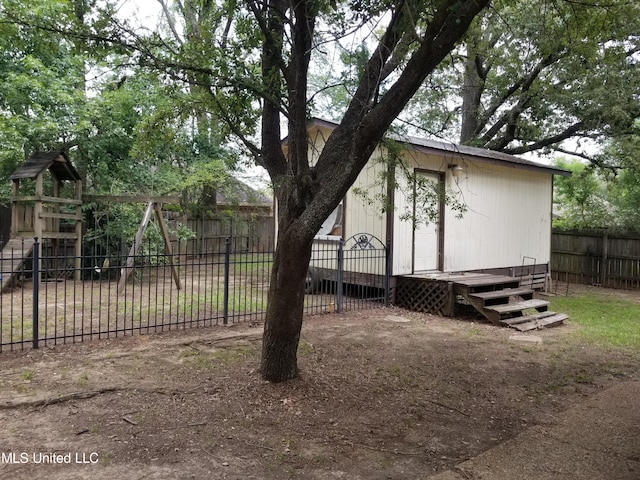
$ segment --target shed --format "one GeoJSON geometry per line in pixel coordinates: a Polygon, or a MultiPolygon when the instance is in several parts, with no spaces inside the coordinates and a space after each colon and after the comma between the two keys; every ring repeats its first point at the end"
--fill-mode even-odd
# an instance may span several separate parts
{"type": "MultiPolygon", "coordinates": [[[[401,278],[450,278],[454,275],[497,275],[509,277],[526,277],[528,281],[544,284],[549,272],[551,249],[551,230],[553,195],[553,179],[555,175],[571,175],[568,171],[499,152],[409,136],[390,135],[385,143],[379,146],[339,206],[316,238],[316,243],[326,244],[364,232],[391,246],[390,259],[391,286],[394,291],[401,278]],[[427,181],[439,192],[446,191],[467,208],[462,217],[441,196],[434,199],[435,204],[421,205],[415,198],[416,183],[427,181]],[[426,207],[435,214],[429,223],[418,220],[426,207]],[[392,151],[400,161],[395,164],[383,160],[390,153],[389,142],[395,146],[392,151]],[[390,203],[383,213],[380,203],[368,201],[379,197],[387,197],[390,203]],[[396,182],[380,180],[392,177],[396,182]]],[[[309,123],[310,156],[317,158],[332,131],[338,125],[324,120],[315,119],[309,123]]]]}

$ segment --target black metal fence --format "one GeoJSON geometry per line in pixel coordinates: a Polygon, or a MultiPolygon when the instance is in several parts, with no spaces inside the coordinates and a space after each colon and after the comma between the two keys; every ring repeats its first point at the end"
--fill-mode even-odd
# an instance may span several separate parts
{"type": "MultiPolygon", "coordinates": [[[[264,320],[273,254],[260,248],[233,250],[230,240],[219,250],[194,255],[192,246],[185,242],[175,245],[171,254],[150,245],[143,245],[139,253],[132,257],[133,269],[127,271],[125,259],[89,256],[75,257],[67,254],[72,250],[63,245],[36,242],[31,250],[31,242],[26,242],[9,252],[5,249],[0,257],[0,279],[3,287],[0,296],[0,351],[38,347],[97,339],[244,322],[260,323],[264,320]]],[[[315,244],[310,265],[305,300],[305,313],[310,314],[338,312],[347,310],[369,308],[386,304],[389,297],[388,248],[371,236],[361,234],[359,239],[315,244]]]]}

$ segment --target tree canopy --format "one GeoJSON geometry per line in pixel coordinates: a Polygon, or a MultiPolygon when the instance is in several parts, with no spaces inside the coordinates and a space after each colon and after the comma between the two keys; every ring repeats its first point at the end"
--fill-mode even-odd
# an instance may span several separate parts
{"type": "MultiPolygon", "coordinates": [[[[146,66],[132,49],[106,40],[106,35],[114,35],[124,27],[115,21],[115,10],[108,2],[99,9],[97,3],[80,0],[35,1],[5,1],[0,8],[0,177],[3,181],[24,159],[37,150],[61,149],[70,156],[85,179],[86,188],[93,193],[145,192],[162,194],[180,192],[182,188],[198,196],[206,195],[205,189],[222,185],[238,161],[217,130],[204,125],[210,110],[203,95],[189,91],[185,86],[146,66]],[[199,179],[201,187],[195,190],[194,176],[199,179]]],[[[0,201],[8,197],[9,188],[4,184],[0,194],[0,201]]],[[[202,198],[196,197],[188,202],[196,207],[202,198]]]]}
{"type": "Polygon", "coordinates": [[[640,232],[640,143],[640,133],[637,122],[629,134],[611,139],[606,144],[594,163],[574,159],[558,158],[555,165],[573,171],[573,177],[556,179],[555,203],[557,203],[559,216],[554,221],[554,226],[565,229],[603,229],[627,232],[640,232]]]}
{"type": "Polygon", "coordinates": [[[487,10],[469,31],[466,39],[461,82],[460,142],[516,154],[547,148],[560,149],[559,143],[568,138],[600,140],[626,134],[640,114],[640,99],[637,94],[640,83],[639,53],[640,47],[640,5],[635,2],[554,2],[536,1],[526,2],[494,2],[494,10],[487,10]]]}
{"type": "MultiPolygon", "coordinates": [[[[636,2],[621,1],[551,2],[545,0],[495,1],[474,20],[458,47],[452,51],[429,77],[400,116],[397,126],[458,142],[513,154],[537,151],[581,154],[596,162],[593,143],[604,144],[609,138],[627,135],[640,114],[640,34],[640,5],[636,2]],[[575,140],[568,146],[562,141],[575,140]]],[[[365,58],[369,47],[365,44],[350,50],[342,46],[336,51],[327,50],[327,59],[344,61],[345,67],[336,74],[322,68],[312,77],[319,91],[316,103],[339,119],[344,110],[357,65],[365,58]]]]}

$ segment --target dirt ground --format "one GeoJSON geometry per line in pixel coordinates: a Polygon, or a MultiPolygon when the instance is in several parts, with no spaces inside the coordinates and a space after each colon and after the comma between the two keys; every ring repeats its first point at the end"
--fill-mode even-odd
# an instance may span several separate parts
{"type": "Polygon", "coordinates": [[[475,321],[450,319],[392,308],[306,317],[299,352],[300,378],[278,386],[262,381],[256,370],[260,355],[261,327],[237,326],[169,332],[0,355],[0,479],[195,479],[208,478],[401,479],[424,478],[451,467],[517,435],[530,426],[552,422],[554,416],[601,389],[638,374],[640,351],[606,351],[580,344],[574,334],[580,327],[570,321],[562,327],[536,332],[534,337],[475,321]]]}

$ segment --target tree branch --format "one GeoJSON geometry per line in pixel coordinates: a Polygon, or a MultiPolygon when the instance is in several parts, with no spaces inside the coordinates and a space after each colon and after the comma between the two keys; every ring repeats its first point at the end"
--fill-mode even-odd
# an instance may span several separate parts
{"type": "MultiPolygon", "coordinates": [[[[289,109],[290,113],[289,130],[289,147],[294,154],[296,161],[295,165],[291,165],[296,175],[306,176],[310,169],[308,158],[308,137],[306,121],[307,115],[307,94],[308,76],[314,30],[317,13],[315,7],[307,2],[297,2],[293,4],[292,44],[290,65],[291,75],[288,85],[289,109]]],[[[297,188],[302,188],[306,191],[299,194],[309,195],[310,185],[301,185],[297,188]]]]}
{"type": "MultiPolygon", "coordinates": [[[[345,116],[354,115],[362,117],[366,111],[372,107],[372,102],[377,98],[380,85],[383,79],[383,69],[399,43],[408,29],[414,29],[415,24],[413,20],[416,16],[413,9],[416,5],[408,1],[401,1],[392,16],[385,32],[368,61],[364,72],[345,116]]],[[[387,76],[392,72],[384,72],[387,76]]],[[[443,11],[437,10],[441,15],[443,11]]]]}
{"type": "Polygon", "coordinates": [[[226,47],[230,31],[231,30],[233,17],[231,13],[235,8],[236,4],[235,0],[230,3],[229,14],[227,18],[227,23],[226,21],[225,27],[221,36],[221,48],[223,51],[226,47]]]}
{"type": "Polygon", "coordinates": [[[265,0],[265,17],[259,10],[253,1],[248,3],[265,37],[262,53],[262,68],[261,72],[263,88],[267,92],[273,92],[273,98],[264,97],[261,128],[263,165],[273,180],[286,174],[288,167],[288,163],[280,144],[281,135],[280,118],[282,99],[279,95],[282,89],[282,75],[286,82],[287,69],[283,66],[282,48],[285,26],[285,13],[287,6],[286,0],[265,0]]]}
{"type": "Polygon", "coordinates": [[[158,0],[162,8],[164,15],[167,20],[170,29],[175,39],[178,43],[182,45],[183,41],[177,31],[174,20],[171,14],[165,1],[163,0],[158,0]]]}
{"type": "Polygon", "coordinates": [[[562,132],[553,136],[525,145],[508,149],[501,149],[502,152],[515,155],[526,153],[550,146],[572,137],[579,133],[584,128],[585,124],[582,122],[577,122],[566,129],[562,132]]]}
{"type": "Polygon", "coordinates": [[[558,146],[550,146],[551,149],[559,153],[561,153],[565,154],[582,158],[589,161],[593,163],[594,161],[594,157],[581,152],[567,150],[558,146]]]}
{"type": "Polygon", "coordinates": [[[262,158],[262,154],[261,149],[248,139],[246,135],[240,129],[237,122],[235,122],[226,114],[226,110],[215,97],[212,93],[213,101],[216,105],[219,111],[219,116],[225,123],[231,132],[243,143],[258,165],[266,168],[262,158]]]}
{"type": "MultiPolygon", "coordinates": [[[[560,60],[565,54],[555,53],[557,54],[551,54],[540,60],[531,72],[527,75],[522,76],[497,99],[493,103],[478,119],[478,124],[475,135],[479,135],[482,130],[486,127],[489,120],[514,94],[520,90],[524,93],[529,90],[531,86],[545,68],[560,60]]],[[[481,139],[484,145],[503,127],[504,123],[502,123],[499,128],[490,129],[481,139]]],[[[504,115],[499,122],[505,120],[504,115]]]]}
{"type": "Polygon", "coordinates": [[[269,19],[274,12],[278,12],[277,15],[283,24],[285,16],[284,13],[286,7],[284,2],[279,2],[267,1],[265,7],[267,19],[264,13],[260,11],[254,0],[247,3],[256,20],[261,31],[265,37],[264,43],[265,49],[270,49],[270,62],[278,66],[282,74],[288,81],[288,68],[284,60],[282,52],[282,40],[284,37],[284,28],[277,36],[270,25],[269,19]]]}
{"type": "Polygon", "coordinates": [[[397,69],[408,53],[412,43],[420,40],[414,28],[409,29],[402,36],[398,44],[391,57],[381,71],[380,76],[381,81],[387,79],[390,74],[397,69]]]}
{"type": "Polygon", "coordinates": [[[422,37],[420,46],[412,56],[396,82],[391,86],[379,104],[375,106],[367,116],[367,125],[382,126],[381,119],[396,118],[410,99],[427,77],[451,50],[468,28],[473,18],[490,2],[487,0],[466,1],[453,1],[443,2],[429,23],[427,29],[422,37]]]}

